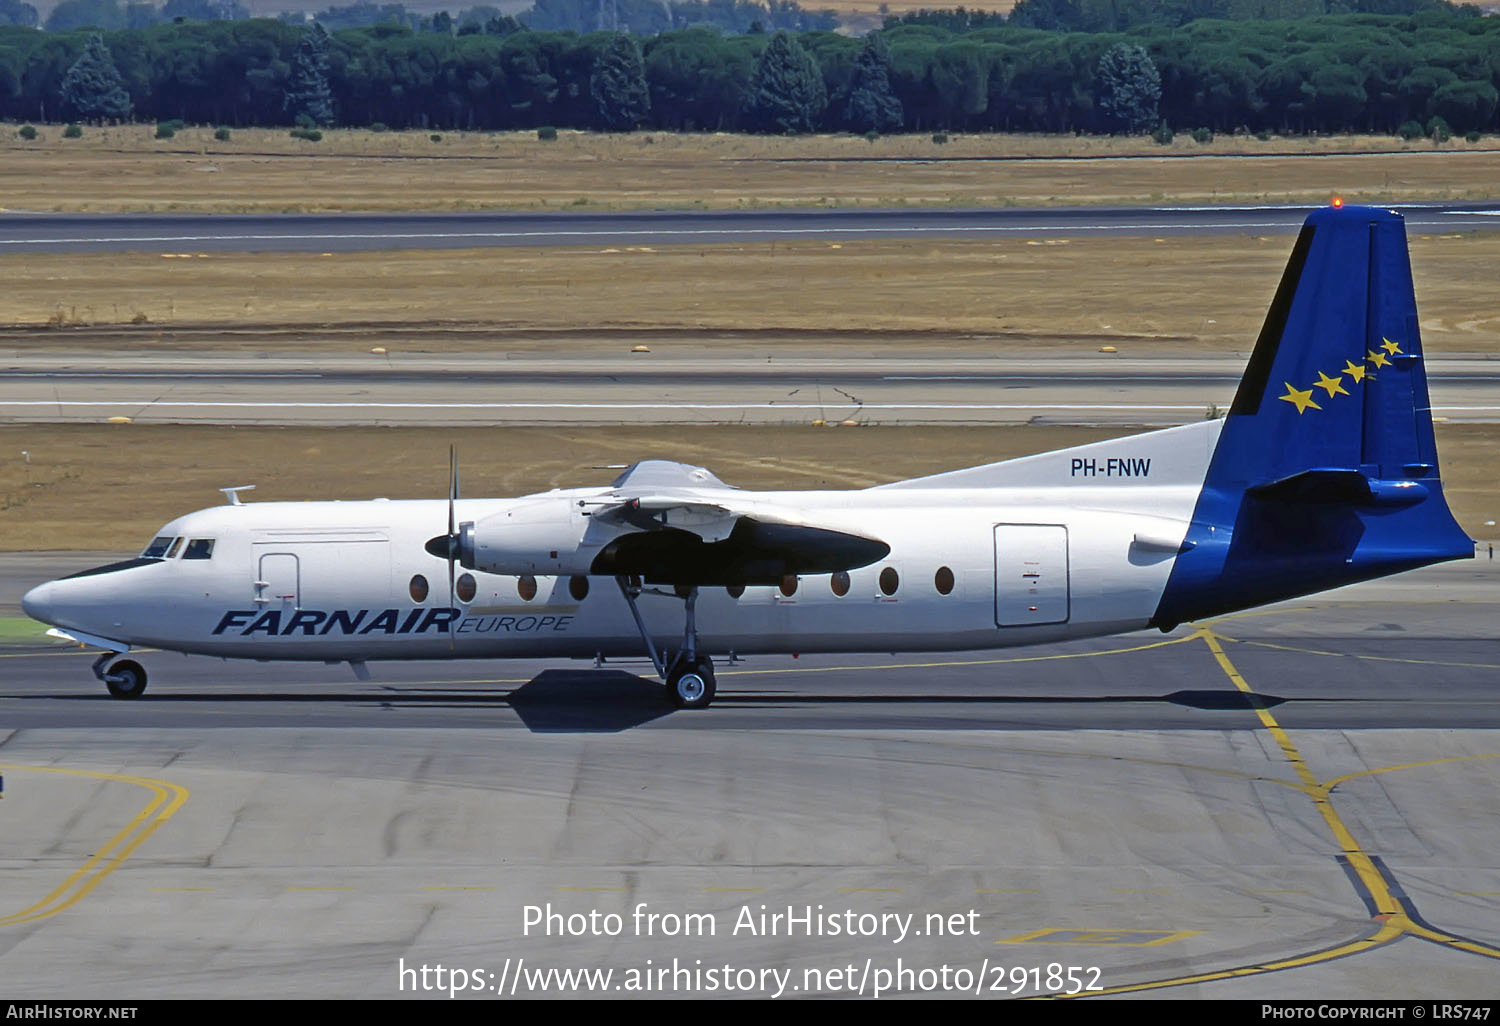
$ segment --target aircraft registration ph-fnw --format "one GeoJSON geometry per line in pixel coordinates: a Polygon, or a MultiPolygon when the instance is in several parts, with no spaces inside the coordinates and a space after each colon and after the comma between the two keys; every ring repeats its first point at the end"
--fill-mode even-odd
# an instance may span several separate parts
{"type": "Polygon", "coordinates": [[[1440,482],[1403,218],[1390,210],[1335,206],[1314,211],[1303,225],[1232,405],[1221,419],[859,490],[750,492],[731,487],[703,468],[662,461],[640,461],[606,486],[557,490],[512,499],[460,498],[454,463],[448,500],[244,503],[228,488],[228,502],[169,522],[139,557],[41,585],[24,596],[24,610],[62,637],[105,650],[93,670],[119,698],[139,697],[148,677],[137,661],[114,658],[135,646],[231,658],[348,662],[363,680],[370,661],[398,659],[649,656],[676,707],[705,708],[716,696],[713,655],[968,650],[1039,644],[1176,625],[1474,553],[1445,501],[1440,482]]]}

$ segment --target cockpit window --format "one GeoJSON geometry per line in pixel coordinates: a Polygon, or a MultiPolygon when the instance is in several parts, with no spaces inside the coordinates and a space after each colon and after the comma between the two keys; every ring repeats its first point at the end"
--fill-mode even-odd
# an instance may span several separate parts
{"type": "Polygon", "coordinates": [[[142,558],[164,558],[175,539],[171,536],[158,536],[150,543],[142,553],[142,558]]]}
{"type": "Polygon", "coordinates": [[[211,558],[214,545],[214,539],[192,539],[187,544],[182,556],[183,560],[206,560],[211,558]]]}
{"type": "Polygon", "coordinates": [[[165,554],[164,558],[168,559],[172,559],[176,557],[184,540],[181,536],[173,539],[170,546],[165,554]]]}

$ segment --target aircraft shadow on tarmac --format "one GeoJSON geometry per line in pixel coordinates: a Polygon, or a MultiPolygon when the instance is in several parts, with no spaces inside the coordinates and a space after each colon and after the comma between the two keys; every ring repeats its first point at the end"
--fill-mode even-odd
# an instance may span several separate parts
{"type": "MultiPolygon", "coordinates": [[[[143,696],[140,704],[216,703],[318,703],[368,705],[373,701],[384,707],[400,709],[440,708],[486,710],[509,706],[531,732],[543,733],[603,733],[624,731],[678,712],[666,703],[661,683],[619,670],[546,670],[517,688],[506,690],[467,686],[449,691],[392,682],[374,696],[369,691],[333,692],[160,692],[143,696]]],[[[1048,705],[1144,705],[1164,703],[1208,711],[1243,711],[1274,707],[1288,701],[1281,697],[1228,690],[1181,690],[1163,695],[954,694],[948,693],[886,694],[844,694],[721,692],[714,709],[687,714],[710,717],[733,709],[766,710],[814,706],[871,707],[966,705],[996,708],[1048,705]]],[[[962,727],[970,729],[980,725],[966,719],[962,727]]],[[[90,700],[113,701],[103,696],[89,695],[90,700]]]]}

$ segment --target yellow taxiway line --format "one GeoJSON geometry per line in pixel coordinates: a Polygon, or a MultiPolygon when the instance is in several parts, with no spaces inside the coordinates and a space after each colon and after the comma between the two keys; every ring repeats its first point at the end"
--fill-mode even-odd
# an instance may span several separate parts
{"type": "Polygon", "coordinates": [[[1297,775],[1299,787],[1313,802],[1340,849],[1340,857],[1358,882],[1360,896],[1372,910],[1373,933],[1360,939],[1279,960],[1113,987],[1072,996],[1079,997],[1140,992],[1245,977],[1314,965],[1381,947],[1406,935],[1489,958],[1500,959],[1500,949],[1442,931],[1418,919],[1414,911],[1394,893],[1386,874],[1346,825],[1333,803],[1334,789],[1359,777],[1471,760],[1500,757],[1500,753],[1429,760],[1348,774],[1325,781],[1319,781],[1287,732],[1259,699],[1222,647],[1223,635],[1216,634],[1211,623],[1202,625],[1188,638],[1204,640],[1220,669],[1238,690],[1251,699],[1255,713],[1297,775]]]}
{"type": "Polygon", "coordinates": [[[161,780],[95,771],[64,768],[0,764],[0,770],[20,772],[52,773],[141,786],[153,792],[153,798],[130,822],[44,898],[22,910],[0,917],[0,927],[41,920],[60,913],[85,897],[118,867],[187,802],[190,793],[187,788],[161,780]]]}

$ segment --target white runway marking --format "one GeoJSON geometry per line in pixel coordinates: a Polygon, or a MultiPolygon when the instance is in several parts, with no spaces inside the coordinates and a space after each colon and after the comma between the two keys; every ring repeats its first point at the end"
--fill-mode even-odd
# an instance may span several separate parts
{"type": "Polygon", "coordinates": [[[59,407],[108,409],[125,406],[141,408],[164,407],[274,409],[411,409],[416,410],[517,409],[622,410],[822,410],[826,409],[873,410],[1020,410],[1045,409],[1070,410],[1203,410],[1203,404],[1108,404],[888,403],[870,403],[847,406],[827,403],[587,403],[493,402],[449,403],[387,402],[253,402],[152,399],[115,399],[108,400],[74,401],[36,400],[12,401],[0,400],[0,407],[59,407]]]}
{"type": "MultiPolygon", "coordinates": [[[[29,378],[106,379],[113,380],[125,378],[140,379],[223,379],[227,374],[210,372],[144,371],[14,371],[0,371],[0,378],[29,378]]],[[[229,372],[227,376],[235,381],[251,379],[319,379],[324,375],[317,372],[229,372]]]]}

